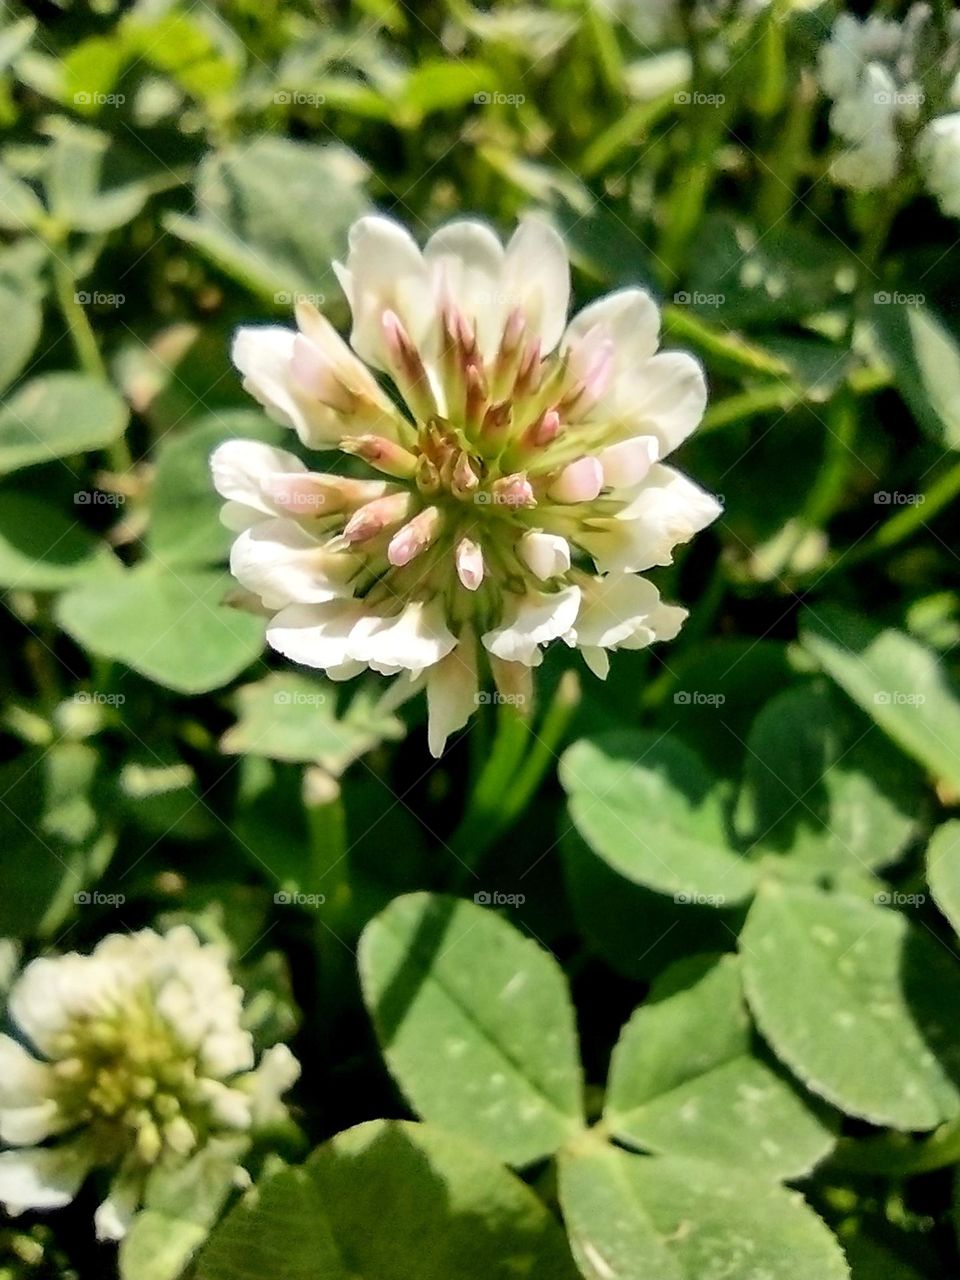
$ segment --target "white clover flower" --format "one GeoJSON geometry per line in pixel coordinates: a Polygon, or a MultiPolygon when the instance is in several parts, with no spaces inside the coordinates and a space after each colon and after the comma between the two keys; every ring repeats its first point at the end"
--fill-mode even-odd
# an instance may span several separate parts
{"type": "Polygon", "coordinates": [[[30,962],[11,990],[7,1012],[29,1047],[8,1035],[0,1035],[0,1140],[11,1149],[0,1152],[0,1203],[11,1213],[55,1209],[70,1202],[91,1170],[102,1168],[113,1173],[109,1194],[95,1214],[97,1236],[104,1239],[121,1239],[140,1202],[148,1173],[159,1164],[179,1162],[212,1138],[256,1130],[283,1114],[279,1098],[297,1078],[299,1066],[286,1046],[274,1046],[255,1066],[252,1036],[241,1026],[242,992],[232,981],[223,949],[202,943],[183,925],[162,936],[151,930],[107,937],[88,955],[72,953],[30,962]]]}
{"type": "Polygon", "coordinates": [[[918,160],[928,189],[936,197],[943,212],[949,216],[960,217],[960,113],[954,113],[934,119],[925,129],[918,140],[918,160]]]}
{"type": "Polygon", "coordinates": [[[232,352],[247,389],[311,449],[339,449],[366,461],[381,478],[357,479],[310,471],[292,454],[251,441],[228,441],[213,453],[212,470],[228,526],[239,534],[231,553],[231,572],[273,613],[267,641],[287,657],[343,680],[368,668],[427,686],[431,751],[439,756],[449,734],[467,723],[488,666],[500,690],[529,698],[530,669],[542,662],[542,647],[557,638],[580,648],[593,671],[606,675],[608,648],[636,648],[676,635],[686,611],[661,602],[655,587],[633,575],[671,561],[673,550],[717,517],[718,502],[662,461],[699,423],[707,396],[701,366],[688,354],[658,352],[659,312],[645,291],[625,288],[589,306],[566,325],[570,280],[564,242],[545,222],[524,220],[506,247],[481,222],[456,221],[433,235],[422,253],[408,233],[391,219],[372,215],[352,227],[347,263],[336,268],[353,313],[352,351],[313,307],[297,307],[298,328],[243,328],[232,352]],[[367,366],[389,374],[405,408],[396,408],[367,366]]]}
{"type": "Polygon", "coordinates": [[[917,121],[924,96],[919,78],[921,53],[931,12],[925,3],[912,6],[902,23],[874,15],[862,21],[845,12],[836,19],[829,39],[820,50],[818,72],[822,91],[835,102],[830,112],[830,126],[845,146],[832,167],[837,182],[857,190],[872,190],[890,183],[899,171],[902,146],[899,129],[917,121]]]}

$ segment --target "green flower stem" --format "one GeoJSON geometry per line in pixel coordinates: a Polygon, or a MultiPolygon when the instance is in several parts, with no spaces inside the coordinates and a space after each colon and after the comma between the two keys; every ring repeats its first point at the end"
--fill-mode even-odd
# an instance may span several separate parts
{"type": "Polygon", "coordinates": [[[923,495],[924,501],[903,508],[885,522],[873,537],[837,562],[838,566],[847,569],[870,559],[902,543],[922,528],[960,494],[960,461],[956,461],[940,475],[923,495]]]}
{"type": "Polygon", "coordinates": [[[108,376],[106,367],[102,357],[93,331],[83,307],[77,300],[77,280],[67,263],[59,253],[51,251],[51,260],[56,298],[68,329],[79,365],[84,371],[92,376],[106,380],[108,376]]]}
{"type": "Polygon", "coordinates": [[[316,921],[314,933],[317,948],[318,1000],[321,1015],[327,1023],[336,1023],[349,1004],[355,967],[354,944],[359,924],[354,918],[354,902],[349,870],[346,815],[339,784],[318,767],[306,771],[304,779],[304,799],[309,831],[309,872],[306,882],[306,892],[324,895],[324,904],[312,908],[316,921]]]}
{"type": "Polygon", "coordinates": [[[854,445],[859,417],[856,399],[848,386],[844,386],[831,402],[826,413],[827,436],[823,461],[803,507],[800,524],[811,530],[825,527],[842,500],[854,452],[854,445]]]}
{"type": "Polygon", "coordinates": [[[499,834],[509,828],[524,811],[539,787],[545,774],[556,761],[558,751],[580,700],[580,682],[576,672],[570,670],[562,676],[538,732],[533,735],[533,742],[499,810],[499,834]]]}
{"type": "Polygon", "coordinates": [[[471,871],[499,834],[498,823],[504,798],[519,768],[531,730],[529,720],[510,704],[498,708],[497,729],[487,762],[478,779],[465,814],[449,841],[450,846],[471,871]]]}
{"type": "MultiPolygon", "coordinates": [[[[109,380],[108,371],[93,330],[83,307],[77,300],[77,280],[67,261],[55,247],[50,246],[50,257],[56,298],[70,335],[78,363],[82,370],[91,376],[105,381],[109,380]]],[[[118,474],[128,474],[135,465],[125,435],[108,446],[107,453],[111,469],[118,474]]]]}
{"type": "Polygon", "coordinates": [[[785,121],[777,124],[774,133],[773,144],[763,161],[764,175],[761,182],[757,202],[757,219],[761,226],[771,228],[786,217],[794,203],[798,179],[807,171],[810,162],[809,143],[819,103],[819,93],[814,77],[804,70],[801,74],[785,121]]]}
{"type": "MultiPolygon", "coordinates": [[[[556,762],[558,751],[580,699],[580,684],[576,673],[569,671],[562,676],[537,732],[533,732],[530,721],[508,706],[501,708],[496,737],[486,765],[480,775],[467,811],[450,841],[451,847],[471,871],[475,869],[485,852],[507,831],[526,809],[546,774],[556,762]]],[[[459,885],[465,881],[467,872],[456,878],[459,885]]]]}
{"type": "Polygon", "coordinates": [[[905,1177],[930,1172],[956,1164],[960,1159],[960,1119],[954,1119],[937,1130],[928,1138],[920,1142],[912,1142],[903,1135],[885,1135],[864,1140],[842,1139],[830,1160],[831,1167],[844,1172],[873,1176],[905,1177]]]}

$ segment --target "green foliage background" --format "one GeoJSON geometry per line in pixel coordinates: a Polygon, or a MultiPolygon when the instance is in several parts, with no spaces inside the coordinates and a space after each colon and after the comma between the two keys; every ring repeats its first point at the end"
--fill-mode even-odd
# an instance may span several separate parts
{"type": "MultiPolygon", "coordinates": [[[[837,10],[830,3],[732,7],[714,29],[654,51],[635,35],[637,11],[567,0],[541,5],[442,3],[105,3],[6,11],[0,40],[0,568],[5,686],[0,776],[0,991],[20,961],[47,949],[87,949],[106,933],[180,919],[231,945],[260,1044],[289,1037],[305,1068],[294,1098],[301,1136],[266,1163],[261,1195],[234,1208],[201,1248],[228,1195],[213,1159],[156,1192],[118,1256],[127,1280],[362,1277],[725,1280],[933,1279],[957,1274],[955,1166],[960,1160],[960,884],[957,533],[960,415],[957,230],[906,174],[890,191],[852,197],[831,183],[827,112],[812,67],[837,10]],[[452,214],[477,213],[504,231],[529,207],[547,212],[569,239],[578,307],[614,286],[643,283],[664,303],[665,344],[694,350],[708,369],[711,406],[681,465],[725,501],[726,515],[659,576],[663,594],[692,608],[678,641],[650,654],[617,654],[605,685],[579,670],[567,650],[548,655],[532,720],[488,706],[439,763],[427,756],[421,705],[387,711],[376,679],[335,688],[264,653],[262,621],[234,607],[206,458],[223,438],[282,438],[243,393],[227,355],[236,324],[285,317],[304,294],[342,325],[347,314],[330,269],[354,217],[376,205],[423,236],[452,214]]],[[[117,1252],[92,1240],[92,1191],[52,1219],[0,1224],[0,1277],[114,1275],[117,1252]]]]}

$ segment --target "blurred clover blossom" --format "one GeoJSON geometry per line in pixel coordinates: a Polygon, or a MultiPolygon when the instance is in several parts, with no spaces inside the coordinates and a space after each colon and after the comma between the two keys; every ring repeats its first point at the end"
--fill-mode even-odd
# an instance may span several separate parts
{"type": "Polygon", "coordinates": [[[232,353],[248,390],[311,449],[340,449],[363,460],[386,478],[358,479],[309,471],[294,455],[252,441],[230,440],[215,451],[211,464],[225,523],[239,534],[231,552],[231,572],[275,614],[266,630],[270,645],[291,659],[345,680],[367,668],[427,686],[431,752],[441,755],[447,736],[468,722],[488,663],[499,691],[521,705],[530,699],[531,669],[542,662],[541,646],[560,637],[603,679],[608,669],[607,649],[636,649],[675,636],[686,614],[637,573],[671,563],[673,549],[718,517],[718,502],[661,460],[695,429],[703,413],[707,391],[700,365],[686,353],[658,353],[659,312],[645,291],[626,288],[592,304],[566,325],[571,280],[564,242],[545,222],[524,220],[505,249],[489,227],[474,221],[453,222],[433,235],[422,253],[404,227],[373,215],[352,226],[347,264],[336,268],[354,317],[350,349],[312,306],[297,307],[298,331],[276,326],[240,329],[232,353]],[[397,409],[367,366],[389,374],[408,412],[397,409]]]}
{"type": "MultiPolygon", "coordinates": [[[[286,1115],[279,1098],[299,1076],[299,1066],[285,1045],[272,1046],[256,1066],[252,1036],[241,1024],[243,991],[232,982],[224,949],[200,942],[191,929],[180,925],[163,936],[149,929],[130,935],[110,934],[88,955],[73,953],[33,960],[14,984],[7,1005],[12,1020],[38,1056],[8,1035],[0,1035],[0,1137],[11,1149],[0,1153],[0,1201],[9,1213],[59,1208],[71,1201],[90,1172],[100,1167],[114,1172],[109,1194],[95,1213],[95,1227],[100,1239],[121,1239],[142,1200],[147,1177],[158,1166],[174,1166],[206,1144],[224,1136],[256,1132],[286,1115]]],[[[248,1179],[238,1164],[235,1179],[240,1186],[248,1179]]]]}
{"type": "MultiPolygon", "coordinates": [[[[955,106],[960,105],[960,44],[960,13],[949,14],[949,48],[939,53],[930,7],[923,3],[912,5],[902,22],[874,15],[862,20],[844,12],[838,16],[819,57],[819,80],[824,93],[833,100],[829,124],[845,147],[833,162],[832,172],[838,183],[860,191],[875,190],[892,182],[902,169],[904,151],[925,112],[940,108],[941,102],[928,103],[929,67],[937,67],[939,96],[955,106]]],[[[938,119],[923,132],[918,155],[929,189],[938,196],[960,185],[956,148],[936,145],[944,132],[938,119]]],[[[951,212],[941,198],[945,212],[951,212]]]]}

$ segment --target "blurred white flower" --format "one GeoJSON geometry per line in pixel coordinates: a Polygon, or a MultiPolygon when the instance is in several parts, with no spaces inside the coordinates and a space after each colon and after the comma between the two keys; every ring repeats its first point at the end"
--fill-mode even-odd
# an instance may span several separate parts
{"type": "Polygon", "coordinates": [[[925,129],[918,140],[918,159],[927,187],[936,197],[943,212],[954,217],[960,217],[960,113],[953,113],[933,120],[925,129]]]}
{"type": "Polygon", "coordinates": [[[267,629],[269,644],[290,658],[342,680],[368,668],[427,686],[431,750],[439,756],[448,735],[467,723],[488,666],[500,690],[529,697],[529,669],[542,662],[542,647],[555,639],[583,647],[591,668],[605,674],[607,649],[639,646],[675,635],[686,612],[660,602],[656,588],[630,589],[628,576],[671,561],[673,550],[718,516],[718,503],[662,460],[698,426],[706,402],[700,365],[687,354],[658,352],[659,312],[646,292],[627,288],[590,305],[568,325],[569,269],[563,241],[547,224],[524,220],[506,247],[479,221],[455,221],[432,236],[423,252],[397,222],[374,215],[353,225],[346,265],[336,267],[353,314],[352,351],[312,307],[297,308],[298,329],[244,328],[237,334],[233,354],[248,390],[311,449],[337,448],[366,462],[379,478],[359,479],[309,471],[294,454],[240,439],[223,444],[211,458],[215,486],[227,501],[223,519],[238,535],[231,554],[231,571],[274,615],[267,629]],[[396,409],[366,366],[390,375],[404,407],[396,409]]]}
{"type": "Polygon", "coordinates": [[[830,126],[844,145],[831,170],[839,183],[858,190],[870,190],[889,184],[899,171],[901,151],[900,126],[916,122],[924,97],[919,77],[922,36],[928,25],[931,12],[926,4],[913,5],[902,22],[875,16],[862,20],[844,12],[837,17],[828,40],[820,50],[818,69],[821,88],[834,102],[830,115],[830,126]]]}
{"type": "Polygon", "coordinates": [[[90,1171],[103,1168],[113,1174],[110,1191],[94,1216],[98,1238],[121,1239],[140,1202],[148,1173],[159,1164],[178,1162],[215,1137],[251,1131],[275,1121],[282,1108],[279,1099],[297,1077],[300,1068],[285,1045],[267,1050],[256,1067],[252,1037],[241,1025],[242,990],[233,983],[222,948],[201,944],[191,929],[179,926],[163,936],[149,930],[104,938],[89,956],[75,953],[32,961],[12,987],[7,1012],[24,1042],[0,1034],[0,1140],[11,1149],[0,1152],[0,1203],[11,1213],[59,1208],[71,1201],[90,1171]]]}

